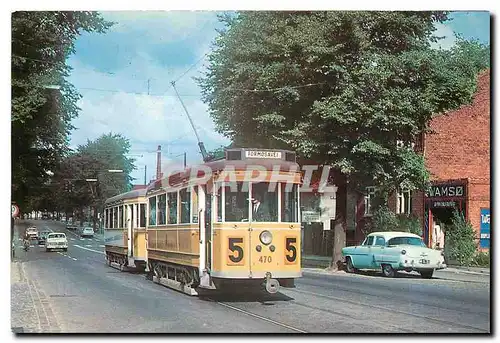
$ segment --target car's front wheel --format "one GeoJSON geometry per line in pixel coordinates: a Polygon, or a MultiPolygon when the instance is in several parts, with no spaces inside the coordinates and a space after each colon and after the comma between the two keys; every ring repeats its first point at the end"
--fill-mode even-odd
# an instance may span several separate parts
{"type": "Polygon", "coordinates": [[[382,273],[385,277],[389,277],[391,278],[395,276],[395,271],[392,267],[391,265],[387,264],[383,264],[382,267],[382,273]]]}
{"type": "Polygon", "coordinates": [[[351,257],[347,257],[346,260],[346,272],[349,273],[356,273],[357,271],[357,270],[354,266],[352,262],[351,257]]]}
{"type": "Polygon", "coordinates": [[[432,269],[430,270],[421,270],[420,273],[421,277],[427,279],[431,279],[433,275],[434,270],[432,269]]]}

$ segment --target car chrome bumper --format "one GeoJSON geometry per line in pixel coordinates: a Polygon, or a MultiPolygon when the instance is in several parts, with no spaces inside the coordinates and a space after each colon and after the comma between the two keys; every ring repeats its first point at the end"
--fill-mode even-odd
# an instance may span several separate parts
{"type": "Polygon", "coordinates": [[[443,269],[447,268],[447,264],[439,262],[437,263],[433,263],[425,264],[417,263],[414,261],[408,262],[400,262],[398,266],[402,269],[410,269],[414,270],[423,269],[443,269]]]}

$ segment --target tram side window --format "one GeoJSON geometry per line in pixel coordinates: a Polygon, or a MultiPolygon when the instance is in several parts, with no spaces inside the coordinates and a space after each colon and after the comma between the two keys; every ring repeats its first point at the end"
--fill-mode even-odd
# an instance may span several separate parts
{"type": "Polygon", "coordinates": [[[198,223],[199,207],[198,203],[199,201],[199,186],[195,186],[193,187],[192,198],[192,212],[193,210],[192,217],[192,222],[194,223],[198,223]]]}
{"type": "Polygon", "coordinates": [[[157,225],[162,225],[166,224],[166,194],[163,194],[158,196],[158,217],[157,225]]]}
{"type": "Polygon", "coordinates": [[[278,216],[278,200],[277,187],[271,188],[272,191],[269,191],[269,183],[263,182],[252,184],[252,220],[259,222],[277,222],[278,216]]]}
{"type": "Polygon", "coordinates": [[[295,184],[291,187],[284,183],[280,183],[281,191],[281,220],[284,222],[297,222],[298,218],[298,198],[297,185],[295,184]]]}
{"type": "Polygon", "coordinates": [[[180,197],[181,205],[180,210],[181,208],[181,219],[180,223],[190,223],[190,203],[191,205],[190,193],[187,189],[183,189],[178,193],[180,193],[180,197]]]}
{"type": "Polygon", "coordinates": [[[105,209],[104,212],[104,228],[108,228],[108,209],[105,209]]]}
{"type": "Polygon", "coordinates": [[[153,197],[149,198],[149,225],[154,226],[156,225],[156,197],[153,197]]]}
{"type": "Polygon", "coordinates": [[[118,207],[114,207],[113,210],[113,228],[118,228],[118,207]]]}
{"type": "Polygon", "coordinates": [[[146,225],[146,204],[140,204],[140,207],[139,212],[140,210],[139,221],[140,219],[139,227],[145,227],[146,225]]]}
{"type": "Polygon", "coordinates": [[[177,192],[171,192],[173,193],[168,193],[168,212],[169,210],[168,219],[168,224],[177,224],[177,192]]]}
{"type": "Polygon", "coordinates": [[[238,182],[237,181],[236,185],[229,186],[225,186],[225,222],[233,222],[248,221],[248,183],[238,182]]]}

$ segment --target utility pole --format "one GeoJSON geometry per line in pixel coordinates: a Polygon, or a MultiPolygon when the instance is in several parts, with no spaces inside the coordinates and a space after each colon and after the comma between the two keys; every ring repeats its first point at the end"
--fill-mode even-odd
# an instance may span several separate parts
{"type": "Polygon", "coordinates": [[[144,172],[144,183],[146,187],[147,185],[147,165],[145,165],[144,172]]]}
{"type": "Polygon", "coordinates": [[[185,169],[187,165],[186,156],[186,152],[184,152],[184,169],[185,169]]]}

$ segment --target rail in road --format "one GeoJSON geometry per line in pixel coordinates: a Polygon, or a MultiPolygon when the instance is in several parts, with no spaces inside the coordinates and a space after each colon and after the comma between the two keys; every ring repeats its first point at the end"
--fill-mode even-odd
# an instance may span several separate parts
{"type": "Polygon", "coordinates": [[[227,330],[246,332],[258,327],[258,332],[286,332],[299,334],[317,332],[362,333],[475,333],[482,334],[490,332],[489,282],[473,284],[455,280],[408,278],[388,278],[349,274],[327,275],[306,275],[296,281],[296,288],[281,288],[279,293],[271,295],[264,292],[221,294],[215,292],[201,293],[199,298],[194,298],[150,282],[143,275],[124,273],[106,267],[103,252],[99,242],[92,242],[91,247],[70,234],[73,239],[68,252],[48,253],[36,248],[28,254],[25,260],[31,267],[33,277],[40,278],[38,283],[55,294],[50,296],[55,310],[70,332],[87,322],[98,323],[100,329],[84,328],[89,332],[108,332],[130,324],[125,317],[125,313],[133,313],[139,317],[149,319],[129,328],[133,332],[163,332],[178,315],[180,309],[190,320],[190,324],[177,323],[175,327],[181,332],[227,330]],[[71,287],[79,287],[86,295],[70,298],[55,298],[59,293],[66,294],[71,287]],[[73,313],[74,322],[64,323],[72,317],[69,313],[73,313]],[[225,318],[229,326],[223,326],[221,318],[225,318]],[[184,325],[193,325],[203,323],[193,329],[184,325]],[[94,306],[103,306],[98,311],[94,306]],[[61,275],[65,275],[65,279],[59,279],[61,275]]]}

